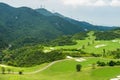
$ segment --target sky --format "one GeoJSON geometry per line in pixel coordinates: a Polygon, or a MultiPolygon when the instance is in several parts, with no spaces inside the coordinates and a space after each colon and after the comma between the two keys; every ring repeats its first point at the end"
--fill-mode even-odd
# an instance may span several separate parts
{"type": "Polygon", "coordinates": [[[40,8],[41,6],[49,10],[49,11],[56,12],[57,12],[65,16],[70,17],[77,20],[82,21],[86,21],[92,24],[96,25],[113,26],[120,26],[120,0],[0,0],[0,2],[6,3],[14,7],[19,7],[24,6],[34,8],[32,9],[40,8]]]}

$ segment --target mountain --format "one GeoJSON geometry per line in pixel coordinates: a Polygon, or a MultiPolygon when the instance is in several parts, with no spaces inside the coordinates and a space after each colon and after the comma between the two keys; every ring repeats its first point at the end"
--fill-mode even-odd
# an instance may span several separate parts
{"type": "Polygon", "coordinates": [[[12,42],[16,40],[22,41],[28,39],[33,39],[33,41],[38,41],[36,40],[40,41],[40,40],[44,41],[44,40],[56,38],[57,36],[70,34],[74,34],[74,33],[82,31],[82,29],[80,27],[73,24],[63,19],[56,16],[51,17],[47,17],[41,14],[40,14],[36,11],[32,9],[25,7],[15,8],[5,4],[1,3],[0,4],[0,12],[1,10],[0,15],[1,15],[0,18],[0,37],[2,37],[6,40],[8,41],[6,42],[12,42]]]}
{"type": "Polygon", "coordinates": [[[64,16],[59,13],[55,12],[57,13],[52,13],[49,11],[45,9],[37,9],[35,10],[41,14],[45,15],[46,16],[57,16],[73,24],[77,26],[80,26],[84,31],[88,30],[92,30],[103,31],[114,29],[117,27],[107,26],[103,26],[93,25],[87,22],[83,21],[78,21],[71,18],[67,17],[64,16]],[[43,14],[43,12],[44,12],[44,13],[43,14]],[[49,13],[49,14],[48,15],[48,13],[49,13]]]}
{"type": "Polygon", "coordinates": [[[44,15],[45,16],[53,16],[55,15],[51,12],[43,8],[39,8],[41,9],[36,9],[37,13],[38,11],[39,13],[44,15]]]}
{"type": "MultiPolygon", "coordinates": [[[[26,7],[15,8],[3,3],[0,3],[0,38],[2,38],[3,40],[9,44],[14,43],[14,44],[25,45],[25,43],[31,44],[32,43],[36,43],[34,44],[40,43],[47,42],[47,41],[55,38],[62,35],[68,35],[76,33],[83,31],[84,31],[89,28],[85,27],[89,24],[86,25],[85,23],[74,20],[69,18],[63,17],[60,14],[59,16],[54,13],[52,13],[47,10],[42,8],[43,9],[36,9],[36,10],[26,7]],[[85,24],[84,26],[81,24],[85,24]]],[[[96,26],[92,25],[88,27],[90,28],[91,27],[90,31],[91,30],[104,30],[102,26],[102,29],[92,29],[92,28],[96,26]]],[[[110,28],[106,28],[107,31],[110,28]]],[[[100,26],[99,28],[101,28],[100,26]]]]}

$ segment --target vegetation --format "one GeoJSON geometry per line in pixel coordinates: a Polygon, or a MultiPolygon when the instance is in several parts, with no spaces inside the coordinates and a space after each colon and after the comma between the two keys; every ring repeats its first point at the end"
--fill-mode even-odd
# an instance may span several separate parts
{"type": "Polygon", "coordinates": [[[120,61],[116,61],[110,60],[112,61],[106,62],[97,61],[97,65],[100,66],[120,66],[120,61]]]}
{"type": "MultiPolygon", "coordinates": [[[[26,7],[16,8],[15,8],[3,3],[0,3],[0,11],[3,11],[0,14],[0,38],[3,38],[5,42],[5,43],[10,44],[12,45],[11,49],[22,47],[27,45],[28,46],[39,44],[47,43],[47,42],[56,38],[63,35],[69,35],[81,32],[85,32],[85,29],[90,30],[99,30],[99,31],[103,30],[107,30],[114,29],[114,28],[103,27],[99,26],[100,27],[96,26],[90,24],[86,22],[79,22],[75,20],[69,21],[71,20],[70,18],[68,19],[61,17],[60,16],[50,12],[45,9],[40,9],[34,10],[26,7]]],[[[84,37],[78,34],[77,34],[72,38],[80,39],[84,39],[84,37]]],[[[82,34],[86,36],[86,33],[80,33],[82,34]]],[[[4,42],[0,42],[0,44],[2,43],[4,42]]]]}
{"type": "Polygon", "coordinates": [[[5,68],[3,67],[1,67],[2,74],[5,74],[5,68]]]}
{"type": "Polygon", "coordinates": [[[76,67],[77,72],[80,72],[82,67],[80,64],[77,64],[76,67]]]}
{"type": "Polygon", "coordinates": [[[71,45],[75,45],[77,43],[71,39],[71,36],[63,36],[61,37],[60,37],[52,41],[51,40],[50,46],[58,46],[71,45]]]}
{"type": "Polygon", "coordinates": [[[109,52],[109,55],[112,56],[114,57],[112,58],[119,59],[120,59],[120,49],[118,47],[117,50],[109,52]]]}
{"type": "Polygon", "coordinates": [[[39,47],[26,47],[22,48],[10,51],[9,50],[4,53],[3,51],[4,58],[3,56],[2,60],[4,60],[2,62],[9,65],[18,66],[33,66],[41,64],[47,62],[51,62],[57,60],[64,59],[65,57],[63,53],[61,51],[57,50],[46,53],[44,53],[41,49],[43,48],[39,47]]]}
{"type": "Polygon", "coordinates": [[[8,47],[7,41],[6,43],[4,40],[4,39],[0,38],[0,51],[8,47]]]}
{"type": "Polygon", "coordinates": [[[119,28],[118,30],[112,31],[99,32],[95,32],[94,36],[95,35],[96,36],[96,40],[112,40],[118,38],[120,38],[120,34],[119,30],[120,32],[119,28]]]}
{"type": "Polygon", "coordinates": [[[119,50],[120,44],[119,46],[120,40],[120,29],[110,30],[112,31],[107,31],[105,30],[115,29],[113,28],[109,28],[101,26],[95,26],[91,24],[84,22],[80,22],[63,16],[59,14],[55,14],[48,11],[44,9],[39,9],[35,10],[25,7],[18,8],[14,8],[8,5],[1,3],[0,4],[0,16],[0,62],[0,66],[1,70],[0,71],[3,74],[0,74],[0,80],[38,80],[36,79],[45,80],[107,80],[117,75],[119,75],[120,68],[120,61],[118,60],[120,57],[120,48],[119,50]],[[78,59],[81,57],[87,57],[83,62],[78,59]],[[71,59],[65,60],[66,56],[70,56],[71,59]],[[31,72],[31,74],[26,75],[25,72],[31,72]],[[88,31],[90,30],[97,30],[95,31],[88,31]],[[36,73],[34,73],[34,70],[36,70],[36,73]],[[24,75],[22,75],[23,73],[24,71],[24,75]],[[99,66],[102,66],[102,68],[100,67],[99,66]],[[97,63],[98,66],[96,66],[97,63]],[[92,57],[94,56],[95,58],[92,57]],[[52,62],[55,61],[57,62],[52,62]],[[82,72],[81,70],[82,67],[82,72]],[[7,75],[2,75],[5,74],[7,75]]]}
{"type": "MultiPolygon", "coordinates": [[[[97,65],[95,69],[90,69],[92,68],[92,64],[98,61],[106,62],[106,63],[110,61],[111,61],[111,59],[101,58],[84,58],[87,60],[83,62],[78,62],[74,60],[66,60],[58,62],[52,65],[45,70],[41,72],[39,72],[35,74],[25,74],[21,75],[17,74],[5,74],[7,75],[0,74],[0,79],[3,80],[10,79],[15,80],[13,79],[18,80],[32,80],[36,79],[40,80],[39,79],[47,80],[51,79],[49,80],[67,80],[65,79],[74,80],[94,80],[92,79],[99,80],[108,80],[115,77],[120,74],[119,71],[120,71],[120,67],[119,66],[115,67],[114,66],[112,67],[106,66],[108,67],[97,67],[97,65]],[[78,72],[77,73],[75,68],[77,64],[81,64],[82,66],[82,71],[78,72]]],[[[34,72],[34,69],[33,70],[34,72]]]]}
{"type": "Polygon", "coordinates": [[[21,71],[19,71],[19,75],[22,75],[24,73],[21,71]]]}

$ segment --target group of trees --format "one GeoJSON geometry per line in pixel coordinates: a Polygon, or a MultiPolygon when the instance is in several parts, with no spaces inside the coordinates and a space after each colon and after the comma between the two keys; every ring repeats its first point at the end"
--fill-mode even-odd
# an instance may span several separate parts
{"type": "Polygon", "coordinates": [[[89,32],[79,32],[81,33],[77,33],[73,35],[66,35],[65,37],[65,35],[57,38],[47,43],[47,45],[52,46],[60,46],[69,45],[73,45],[77,44],[77,42],[73,40],[83,40],[87,37],[88,37],[87,33],[89,32]]]}
{"type": "Polygon", "coordinates": [[[112,56],[114,57],[112,58],[119,59],[120,59],[120,49],[118,48],[117,50],[109,52],[109,55],[112,56]]]}
{"type": "Polygon", "coordinates": [[[14,66],[22,66],[20,67],[27,66],[25,67],[29,66],[27,67],[37,65],[47,62],[51,62],[57,60],[64,59],[65,57],[65,56],[61,51],[57,50],[56,50],[46,53],[43,52],[42,47],[25,47],[18,49],[10,51],[11,50],[9,50],[2,54],[4,55],[2,59],[2,63],[3,63],[14,66]]]}
{"type": "Polygon", "coordinates": [[[117,49],[113,51],[108,51],[110,50],[103,49],[103,54],[100,54],[100,56],[105,57],[110,57],[116,59],[120,59],[120,48],[117,48],[117,49]]]}
{"type": "Polygon", "coordinates": [[[0,40],[0,50],[5,49],[7,47],[8,47],[7,41],[6,43],[5,40],[4,41],[1,37],[0,40]]]}
{"type": "Polygon", "coordinates": [[[108,62],[97,61],[97,65],[100,66],[120,66],[120,61],[112,61],[112,60],[108,62]]]}
{"type": "Polygon", "coordinates": [[[95,31],[94,36],[96,36],[96,40],[112,40],[118,38],[120,38],[120,33],[115,31],[106,31],[104,32],[96,32],[95,31]]]}
{"type": "MultiPolygon", "coordinates": [[[[13,74],[14,73],[12,69],[3,67],[1,67],[1,71],[0,72],[3,74],[13,74]]],[[[18,74],[22,75],[23,73],[23,71],[19,71],[18,74]]]]}
{"type": "Polygon", "coordinates": [[[73,45],[78,44],[70,37],[72,36],[64,36],[60,37],[56,39],[51,41],[50,44],[47,45],[54,46],[60,46],[69,45],[73,45]]]}

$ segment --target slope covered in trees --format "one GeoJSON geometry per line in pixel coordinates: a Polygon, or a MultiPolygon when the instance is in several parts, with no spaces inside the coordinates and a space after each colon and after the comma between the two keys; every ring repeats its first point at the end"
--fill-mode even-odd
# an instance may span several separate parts
{"type": "Polygon", "coordinates": [[[100,32],[95,32],[94,36],[95,35],[96,36],[96,40],[114,40],[112,39],[120,38],[120,29],[119,28],[111,31],[106,31],[102,32],[104,31],[100,32]]]}
{"type": "Polygon", "coordinates": [[[30,8],[25,7],[15,8],[3,3],[0,3],[0,37],[4,37],[2,38],[9,44],[13,44],[11,45],[17,44],[18,46],[22,46],[30,44],[31,45],[39,43],[49,42],[47,41],[54,39],[59,36],[64,35],[68,35],[80,32],[83,32],[87,30],[107,30],[112,29],[114,28],[104,27],[100,27],[89,24],[90,23],[81,22],[68,18],[66,20],[66,17],[62,17],[62,14],[61,16],[50,12],[45,9],[39,9],[35,10],[30,8]]]}
{"type": "Polygon", "coordinates": [[[57,50],[45,53],[44,51],[43,53],[43,47],[39,46],[35,46],[33,47],[23,47],[18,49],[12,50],[8,50],[3,52],[2,55],[3,56],[2,59],[2,63],[5,64],[11,65],[14,66],[19,66],[24,67],[22,66],[27,67],[37,65],[48,62],[51,62],[57,60],[64,59],[65,57],[61,51],[57,51],[57,50]]]}

